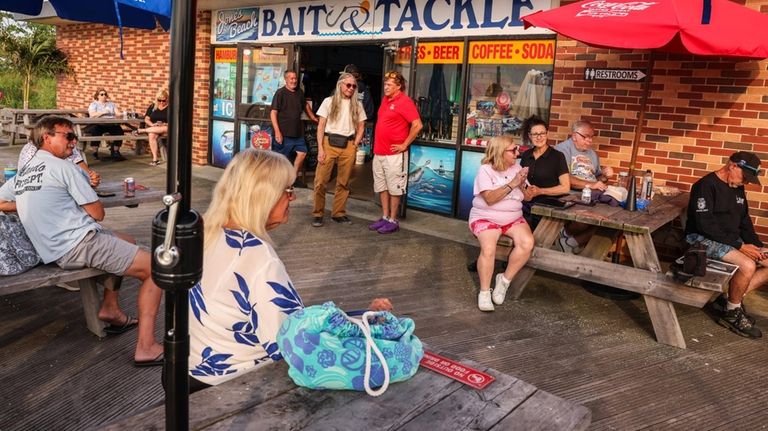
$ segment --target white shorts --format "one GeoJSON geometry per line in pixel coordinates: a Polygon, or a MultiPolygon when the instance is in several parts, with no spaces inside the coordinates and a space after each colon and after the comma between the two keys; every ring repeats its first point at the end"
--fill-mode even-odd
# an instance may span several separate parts
{"type": "Polygon", "coordinates": [[[394,155],[374,155],[372,166],[374,185],[374,192],[381,193],[379,192],[388,191],[390,195],[399,196],[404,194],[407,180],[408,158],[407,152],[394,155]]]}

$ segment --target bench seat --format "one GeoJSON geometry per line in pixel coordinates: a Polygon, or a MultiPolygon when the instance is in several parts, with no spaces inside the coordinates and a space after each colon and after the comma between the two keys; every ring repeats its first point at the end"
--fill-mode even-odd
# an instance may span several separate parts
{"type": "Polygon", "coordinates": [[[88,329],[100,338],[107,336],[104,330],[105,324],[97,318],[101,302],[97,285],[94,277],[104,274],[102,270],[91,268],[68,270],[62,269],[54,264],[48,264],[38,266],[21,274],[10,276],[0,276],[0,296],[16,293],[43,287],[56,285],[60,283],[73,282],[78,282],[88,329]]]}

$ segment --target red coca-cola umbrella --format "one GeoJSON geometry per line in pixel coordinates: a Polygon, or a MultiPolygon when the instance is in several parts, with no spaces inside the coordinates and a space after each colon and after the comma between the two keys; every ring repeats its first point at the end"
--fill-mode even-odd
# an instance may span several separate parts
{"type": "Polygon", "coordinates": [[[526,27],[533,26],[550,29],[562,35],[595,47],[650,50],[650,54],[635,134],[629,168],[634,169],[649,91],[654,52],[736,57],[758,59],[768,58],[768,15],[726,0],[667,0],[645,1],[617,0],[584,0],[561,7],[531,14],[522,18],[526,27]]]}

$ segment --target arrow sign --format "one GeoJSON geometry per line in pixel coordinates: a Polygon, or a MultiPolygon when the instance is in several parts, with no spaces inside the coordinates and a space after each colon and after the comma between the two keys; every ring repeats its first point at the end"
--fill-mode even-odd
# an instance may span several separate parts
{"type": "Polygon", "coordinates": [[[632,69],[605,69],[585,68],[584,77],[585,75],[585,80],[618,81],[642,81],[647,75],[640,70],[632,69]]]}

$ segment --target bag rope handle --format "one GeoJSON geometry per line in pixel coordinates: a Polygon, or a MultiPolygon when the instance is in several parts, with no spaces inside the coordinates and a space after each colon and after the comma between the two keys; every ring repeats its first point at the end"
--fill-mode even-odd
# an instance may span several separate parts
{"type": "Polygon", "coordinates": [[[381,395],[387,390],[390,380],[390,376],[387,362],[383,355],[372,339],[368,317],[374,317],[379,312],[373,311],[366,311],[362,316],[361,320],[355,319],[345,315],[348,320],[360,327],[366,339],[366,356],[364,378],[364,387],[367,394],[376,397],[381,395]],[[370,385],[371,363],[371,349],[376,354],[382,366],[384,373],[384,381],[381,387],[376,390],[371,389],[370,385]]]}

